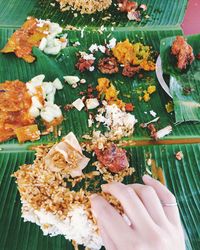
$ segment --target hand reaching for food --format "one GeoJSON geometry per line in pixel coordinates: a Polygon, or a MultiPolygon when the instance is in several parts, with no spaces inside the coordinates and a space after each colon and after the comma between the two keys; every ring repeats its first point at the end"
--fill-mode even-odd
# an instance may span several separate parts
{"type": "Polygon", "coordinates": [[[137,250],[141,249],[144,250],[157,250],[162,248],[162,250],[171,250],[176,249],[181,250],[185,250],[184,236],[176,200],[173,194],[163,185],[159,181],[155,180],[149,176],[145,175],[143,178],[144,185],[139,184],[125,185],[121,183],[111,183],[102,186],[103,191],[110,194],[119,200],[126,215],[123,217],[105,200],[101,197],[97,195],[93,195],[91,198],[92,212],[97,221],[100,232],[107,250],[119,250],[123,249],[130,250],[132,249],[137,250]]]}

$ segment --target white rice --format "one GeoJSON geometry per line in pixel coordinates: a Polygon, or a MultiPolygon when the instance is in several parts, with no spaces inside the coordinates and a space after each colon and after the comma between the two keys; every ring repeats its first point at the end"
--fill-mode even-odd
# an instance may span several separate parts
{"type": "Polygon", "coordinates": [[[62,235],[68,240],[74,240],[79,245],[84,245],[84,246],[94,250],[97,250],[101,248],[103,244],[100,236],[97,232],[97,225],[94,224],[92,220],[88,219],[88,216],[83,206],[74,207],[74,209],[69,212],[67,217],[63,220],[53,213],[47,212],[43,209],[38,210],[34,210],[26,201],[22,201],[22,216],[25,222],[31,222],[37,224],[42,230],[44,235],[48,235],[52,237],[58,235],[62,235]]]}

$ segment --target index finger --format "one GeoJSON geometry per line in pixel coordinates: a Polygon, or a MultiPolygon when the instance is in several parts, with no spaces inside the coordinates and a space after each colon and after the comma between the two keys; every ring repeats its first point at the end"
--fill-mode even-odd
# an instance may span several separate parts
{"type": "Polygon", "coordinates": [[[130,241],[134,240],[134,232],[127,224],[122,217],[113,206],[110,205],[105,199],[100,196],[96,195],[94,195],[90,197],[91,202],[91,206],[93,214],[97,221],[98,225],[100,229],[103,229],[103,231],[109,233],[109,236],[113,243],[121,249],[126,249],[126,245],[130,243],[130,241]]]}

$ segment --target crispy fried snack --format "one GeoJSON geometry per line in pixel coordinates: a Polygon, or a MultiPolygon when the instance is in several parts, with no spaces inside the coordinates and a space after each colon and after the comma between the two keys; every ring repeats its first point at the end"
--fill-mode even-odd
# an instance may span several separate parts
{"type": "Polygon", "coordinates": [[[187,69],[185,68],[189,65],[191,65],[195,58],[193,53],[193,49],[187,42],[185,38],[181,36],[177,36],[175,41],[173,42],[171,50],[172,55],[176,56],[177,60],[177,66],[180,70],[187,69]]]}
{"type": "Polygon", "coordinates": [[[37,19],[35,18],[31,17],[23,24],[21,28],[14,32],[3,49],[0,52],[5,53],[15,53],[17,57],[24,59],[26,62],[31,63],[35,60],[35,58],[32,54],[32,49],[34,46],[38,47],[43,37],[46,37],[48,32],[49,28],[48,24],[43,25],[42,27],[38,25],[37,19]]]}
{"type": "Polygon", "coordinates": [[[31,98],[27,91],[26,86],[24,83],[18,80],[14,80],[16,81],[7,81],[3,83],[0,84],[0,142],[6,141],[7,140],[13,137],[15,137],[15,129],[16,129],[20,127],[26,126],[34,124],[35,119],[31,116],[30,115],[28,111],[31,106],[31,98]]]}

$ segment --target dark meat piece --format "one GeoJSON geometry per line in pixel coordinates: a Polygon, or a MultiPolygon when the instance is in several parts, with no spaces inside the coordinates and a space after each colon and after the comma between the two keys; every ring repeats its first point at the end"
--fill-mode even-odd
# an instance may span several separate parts
{"type": "Polygon", "coordinates": [[[157,131],[157,129],[156,129],[154,124],[152,123],[147,126],[147,127],[149,130],[151,134],[151,137],[153,137],[153,139],[157,131]]]}
{"type": "Polygon", "coordinates": [[[109,171],[113,173],[117,173],[129,167],[129,163],[126,154],[126,150],[119,148],[113,143],[109,145],[108,145],[106,149],[102,150],[101,150],[97,148],[94,150],[96,154],[98,161],[102,163],[109,171]]]}
{"type": "Polygon", "coordinates": [[[141,67],[139,66],[132,66],[129,64],[128,64],[124,66],[122,73],[123,76],[126,76],[131,78],[132,77],[137,73],[140,71],[141,67]]]}
{"type": "Polygon", "coordinates": [[[81,72],[85,72],[83,71],[89,70],[90,67],[94,64],[94,60],[85,60],[84,58],[80,57],[78,61],[75,66],[76,66],[76,68],[81,72]]]}
{"type": "Polygon", "coordinates": [[[110,74],[117,73],[119,70],[117,60],[113,57],[109,57],[101,59],[100,58],[98,65],[98,69],[104,74],[110,74]]]}
{"type": "Polygon", "coordinates": [[[138,6],[137,2],[133,2],[126,0],[118,0],[119,4],[119,7],[121,12],[125,12],[127,13],[131,11],[132,10],[136,10],[138,6]]]}
{"type": "Polygon", "coordinates": [[[176,56],[177,60],[177,67],[181,70],[186,69],[187,65],[191,65],[195,58],[194,56],[192,47],[188,44],[184,38],[185,37],[179,36],[177,36],[175,41],[173,42],[171,50],[171,53],[176,56]]]}

